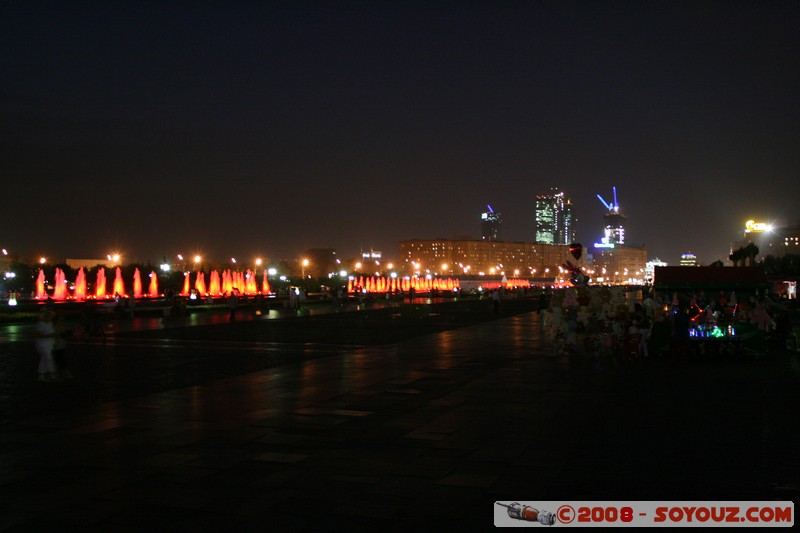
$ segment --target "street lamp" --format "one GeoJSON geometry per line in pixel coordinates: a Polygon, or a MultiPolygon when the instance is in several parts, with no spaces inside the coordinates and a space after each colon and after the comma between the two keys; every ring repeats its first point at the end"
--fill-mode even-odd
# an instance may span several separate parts
{"type": "Polygon", "coordinates": [[[302,262],[302,276],[304,280],[306,276],[305,271],[309,264],[309,260],[307,259],[303,259],[302,262]]]}

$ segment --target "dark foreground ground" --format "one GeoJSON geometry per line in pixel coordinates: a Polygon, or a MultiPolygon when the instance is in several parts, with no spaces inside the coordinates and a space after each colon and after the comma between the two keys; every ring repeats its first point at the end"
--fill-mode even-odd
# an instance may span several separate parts
{"type": "Polygon", "coordinates": [[[68,345],[74,381],[35,383],[36,355],[24,335],[7,334],[0,350],[0,531],[202,531],[288,529],[333,530],[399,530],[432,525],[479,531],[493,526],[494,501],[585,500],[796,500],[800,494],[800,363],[795,353],[777,353],[761,358],[648,359],[627,364],[603,364],[561,356],[540,339],[538,315],[521,306],[495,319],[479,310],[464,314],[445,309],[427,318],[404,318],[389,310],[295,318],[119,329],[104,345],[93,338],[68,345]]]}

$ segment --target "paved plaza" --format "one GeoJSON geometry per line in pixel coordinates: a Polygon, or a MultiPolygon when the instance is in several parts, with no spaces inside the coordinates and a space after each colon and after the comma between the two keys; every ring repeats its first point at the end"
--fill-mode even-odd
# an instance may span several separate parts
{"type": "Polygon", "coordinates": [[[473,530],[492,528],[495,501],[616,500],[797,500],[800,495],[800,363],[795,353],[775,353],[764,357],[668,359],[650,358],[624,364],[602,363],[558,354],[541,336],[538,314],[521,306],[493,316],[473,308],[474,321],[435,311],[429,317],[400,316],[392,309],[292,314],[274,310],[262,316],[243,316],[233,325],[222,312],[191,321],[142,318],[134,322],[118,320],[106,342],[74,339],[67,348],[74,379],[50,383],[35,382],[37,358],[26,326],[2,325],[0,356],[0,531],[45,531],[402,530],[425,525],[473,530]]]}

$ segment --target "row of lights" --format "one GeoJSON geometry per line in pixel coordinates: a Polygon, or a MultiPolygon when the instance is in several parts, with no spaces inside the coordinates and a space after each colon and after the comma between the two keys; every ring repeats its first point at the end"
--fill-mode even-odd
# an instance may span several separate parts
{"type": "MultiPolygon", "coordinates": [[[[117,253],[107,254],[107,260],[116,265],[120,263],[121,255],[117,253]]],[[[169,272],[171,269],[171,265],[167,263],[162,263],[159,268],[164,272],[169,272]]],[[[196,266],[202,263],[202,255],[195,255],[192,260],[196,266]]],[[[255,264],[258,268],[263,264],[263,260],[260,258],[255,258],[255,264]]],[[[268,274],[272,276],[278,273],[275,268],[268,268],[268,274]]],[[[39,264],[43,265],[47,263],[47,257],[40,257],[39,264]]],[[[180,262],[184,260],[183,254],[177,254],[177,258],[180,262]]],[[[14,273],[7,272],[5,275],[6,278],[14,277],[14,273]]],[[[237,265],[237,260],[232,257],[230,262],[237,265]]],[[[3,255],[8,255],[7,250],[3,249],[3,255]]],[[[304,266],[308,266],[308,260],[304,260],[304,266]]]]}
{"type": "MultiPolygon", "coordinates": [[[[107,259],[117,265],[121,258],[120,253],[107,254],[107,259]]],[[[488,274],[493,275],[499,272],[505,275],[502,264],[495,267],[491,267],[488,274]]],[[[303,278],[306,278],[305,271],[310,263],[308,259],[303,259],[301,262],[303,269],[303,278]]],[[[421,263],[411,261],[417,275],[421,274],[421,263]]],[[[470,265],[464,265],[459,263],[459,267],[463,270],[466,275],[472,268],[470,265]]],[[[199,265],[202,261],[202,256],[196,254],[193,259],[195,265],[199,265]]],[[[172,268],[169,264],[165,263],[160,266],[162,271],[167,272],[172,268]]],[[[364,266],[361,262],[356,262],[354,266],[356,271],[360,271],[364,266]]],[[[449,266],[447,263],[441,263],[441,272],[447,271],[449,266]]],[[[261,266],[264,261],[260,258],[255,258],[255,266],[261,266]]],[[[277,272],[276,269],[270,268],[267,273],[274,276],[277,272]]],[[[391,271],[394,267],[393,263],[387,263],[386,268],[391,271]]],[[[41,257],[39,263],[44,265],[47,261],[45,257],[41,257]]],[[[346,277],[348,273],[344,270],[340,270],[340,276],[346,277]]],[[[514,269],[514,276],[520,276],[520,269],[514,269]]],[[[531,274],[536,275],[536,268],[529,268],[531,274]]],[[[237,259],[231,256],[231,263],[237,264],[237,259]]],[[[184,257],[180,254],[177,255],[178,260],[183,261],[184,257]]],[[[544,268],[544,274],[549,274],[550,268],[544,268]]],[[[604,277],[607,273],[606,268],[602,268],[602,273],[604,277]]],[[[375,260],[375,265],[380,267],[380,261],[375,260]]],[[[624,277],[628,275],[627,267],[624,271],[624,277]]],[[[8,255],[7,250],[2,250],[3,255],[8,255]]],[[[594,274],[594,270],[588,270],[587,273],[594,274]]],[[[614,275],[619,276],[619,272],[615,270],[614,275]]],[[[486,275],[481,270],[478,275],[486,275]]],[[[560,266],[558,271],[563,272],[563,270],[560,266]]],[[[430,274],[430,270],[426,270],[426,273],[430,274]]],[[[336,263],[341,263],[338,259],[336,263]]],[[[637,271],[641,275],[641,270],[637,271]]]]}
{"type": "MultiPolygon", "coordinates": [[[[494,275],[498,273],[505,274],[504,265],[500,264],[489,268],[488,272],[490,275],[494,275]]],[[[421,274],[422,270],[422,266],[421,262],[411,261],[411,264],[414,269],[416,274],[421,274]]],[[[472,269],[472,265],[463,265],[462,263],[458,263],[458,267],[461,268],[464,274],[468,274],[472,269]]],[[[442,272],[446,272],[451,266],[447,263],[442,263],[440,267],[442,272]]],[[[527,267],[531,275],[536,275],[537,269],[531,267],[527,267]]],[[[520,276],[520,270],[516,268],[513,272],[514,276],[520,276]]],[[[543,272],[544,274],[548,274],[551,270],[549,268],[545,268],[543,272]]],[[[482,276],[487,274],[483,271],[479,271],[478,275],[482,276]]],[[[430,269],[426,269],[425,272],[430,273],[430,269]]]]}

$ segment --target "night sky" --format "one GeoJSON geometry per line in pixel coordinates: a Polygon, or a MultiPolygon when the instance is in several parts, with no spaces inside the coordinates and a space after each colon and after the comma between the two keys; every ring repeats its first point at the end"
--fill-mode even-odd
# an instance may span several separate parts
{"type": "Polygon", "coordinates": [[[0,3],[0,168],[2,172],[1,246],[24,257],[97,258],[119,249],[127,262],[197,253],[223,261],[230,257],[298,258],[308,247],[335,247],[343,258],[373,248],[395,257],[400,239],[479,237],[481,214],[489,203],[504,216],[504,240],[533,241],[535,196],[558,186],[572,198],[578,220],[578,241],[587,246],[601,237],[604,208],[595,194],[610,198],[613,185],[628,223],[628,242],[646,245],[651,256],[676,264],[682,252],[693,251],[704,264],[727,256],[732,241],[741,238],[745,220],[800,222],[800,2],[497,2],[414,3],[372,8],[371,2],[184,3],[163,8],[154,2],[8,2],[0,3]]]}

